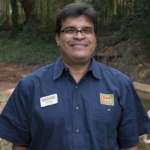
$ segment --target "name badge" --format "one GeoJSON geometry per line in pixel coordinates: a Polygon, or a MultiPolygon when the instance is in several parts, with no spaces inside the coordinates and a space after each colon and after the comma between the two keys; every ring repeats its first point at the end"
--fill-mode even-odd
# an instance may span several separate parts
{"type": "Polygon", "coordinates": [[[51,95],[50,95],[43,97],[40,98],[40,103],[41,107],[44,107],[56,104],[58,103],[58,98],[57,94],[53,94],[51,95]]]}

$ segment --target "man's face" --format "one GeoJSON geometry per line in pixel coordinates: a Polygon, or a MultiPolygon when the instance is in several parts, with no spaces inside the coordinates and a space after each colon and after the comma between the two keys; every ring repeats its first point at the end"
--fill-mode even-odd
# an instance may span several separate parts
{"type": "Polygon", "coordinates": [[[59,46],[60,46],[60,50],[64,59],[64,61],[72,63],[85,63],[90,60],[91,57],[95,49],[96,45],[96,36],[94,30],[94,26],[92,22],[85,16],[81,16],[77,17],[69,17],[63,21],[61,31],[59,35],[56,35],[56,41],[59,46]]]}

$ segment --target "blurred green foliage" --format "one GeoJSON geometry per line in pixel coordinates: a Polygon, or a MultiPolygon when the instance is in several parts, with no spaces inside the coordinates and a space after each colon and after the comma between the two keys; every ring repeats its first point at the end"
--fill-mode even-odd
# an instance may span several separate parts
{"type": "Polygon", "coordinates": [[[18,0],[1,0],[0,3],[0,61],[9,61],[22,62],[26,60],[26,58],[30,56],[30,54],[38,56],[42,56],[35,60],[32,58],[29,59],[29,64],[35,62],[39,63],[43,63],[53,55],[55,56],[55,52],[52,50],[57,48],[54,43],[55,31],[55,19],[57,12],[61,8],[66,4],[76,1],[84,2],[92,4],[96,8],[98,16],[99,34],[101,37],[101,33],[106,31],[110,31],[113,33],[117,31],[119,37],[123,37],[120,39],[126,40],[135,38],[139,40],[143,43],[143,52],[146,56],[150,57],[150,27],[150,0],[60,0],[28,0],[24,1],[18,0]],[[5,35],[10,34],[10,31],[12,36],[7,39],[5,35]],[[46,54],[50,51],[50,55],[46,54]],[[18,56],[23,53],[25,55],[18,56]],[[24,7],[27,5],[29,7],[24,7]],[[10,48],[12,50],[9,52],[10,48]],[[41,52],[40,50],[44,50],[41,52]]]}
{"type": "Polygon", "coordinates": [[[59,55],[58,49],[56,45],[53,41],[51,42],[47,40],[47,41],[37,37],[37,38],[32,36],[28,33],[20,33],[18,34],[14,37],[11,36],[10,33],[6,32],[1,32],[0,35],[0,62],[13,63],[11,62],[16,63],[30,65],[37,65],[50,63],[53,60],[59,55]]]}

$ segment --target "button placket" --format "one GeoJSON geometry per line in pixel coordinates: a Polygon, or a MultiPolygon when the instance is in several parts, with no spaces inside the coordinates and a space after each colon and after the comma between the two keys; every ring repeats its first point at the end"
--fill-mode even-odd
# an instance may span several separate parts
{"type": "Polygon", "coordinates": [[[78,85],[75,85],[73,93],[73,109],[74,107],[73,115],[74,119],[73,117],[73,127],[74,131],[72,132],[79,133],[80,131],[80,124],[79,119],[80,121],[79,117],[80,119],[79,108],[80,110],[79,101],[79,89],[78,85]]]}

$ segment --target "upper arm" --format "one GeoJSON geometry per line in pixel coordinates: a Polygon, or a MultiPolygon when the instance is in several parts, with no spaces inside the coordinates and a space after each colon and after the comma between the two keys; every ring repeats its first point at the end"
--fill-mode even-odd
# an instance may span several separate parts
{"type": "MultiPolygon", "coordinates": [[[[9,141],[13,143],[15,143],[19,145],[24,145],[28,146],[30,142],[30,118],[29,114],[31,114],[30,112],[29,99],[30,98],[28,92],[26,91],[29,91],[25,84],[21,82],[17,85],[17,86],[12,94],[9,98],[8,102],[2,113],[0,115],[0,136],[9,141]]],[[[30,104],[31,106],[31,101],[30,104]]]]}
{"type": "Polygon", "coordinates": [[[139,136],[145,133],[149,133],[150,131],[150,127],[149,129],[150,123],[150,121],[146,113],[141,101],[138,96],[135,90],[131,81],[128,81],[124,83],[126,84],[121,83],[120,95],[119,99],[120,105],[122,109],[122,115],[118,130],[118,142],[121,148],[125,147],[125,150],[133,150],[137,150],[137,146],[135,149],[134,147],[129,149],[129,148],[128,149],[126,147],[130,147],[137,145],[139,142],[139,136]]]}

